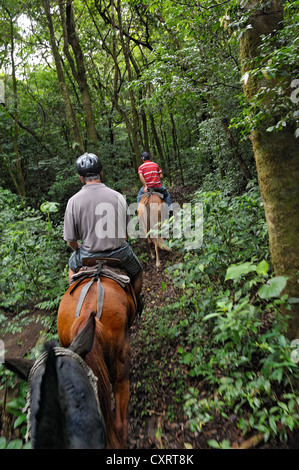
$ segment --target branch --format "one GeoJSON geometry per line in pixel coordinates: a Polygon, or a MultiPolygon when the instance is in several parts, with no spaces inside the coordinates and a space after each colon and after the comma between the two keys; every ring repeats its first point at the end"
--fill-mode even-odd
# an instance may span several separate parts
{"type": "MultiPolygon", "coordinates": [[[[26,126],[17,118],[16,120],[19,127],[25,130],[34,137],[36,141],[40,144],[42,148],[44,148],[51,157],[54,158],[54,155],[42,141],[40,137],[32,130],[26,126]]],[[[5,103],[1,103],[4,108],[9,115],[15,120],[15,116],[9,111],[5,103]]]]}
{"type": "MultiPolygon", "coordinates": [[[[113,26],[113,21],[111,17],[110,18],[108,12],[107,8],[101,9],[101,6],[97,3],[99,2],[95,2],[95,5],[100,15],[106,24],[108,24],[114,27],[118,30],[120,30],[120,26],[119,26],[115,24],[113,26]]],[[[143,46],[151,51],[153,50],[153,47],[149,44],[148,35],[148,29],[147,31],[147,35],[146,42],[143,41],[135,38],[132,36],[127,32],[123,30],[122,29],[122,34],[132,41],[139,45],[143,46]]]]}

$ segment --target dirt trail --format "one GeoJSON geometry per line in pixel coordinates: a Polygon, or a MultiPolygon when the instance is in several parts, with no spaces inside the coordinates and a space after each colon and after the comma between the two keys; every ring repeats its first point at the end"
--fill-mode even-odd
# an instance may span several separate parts
{"type": "MultiPolygon", "coordinates": [[[[137,318],[130,331],[132,368],[131,381],[131,399],[128,418],[130,439],[129,448],[145,449],[158,448],[175,449],[198,448],[197,436],[190,432],[186,425],[186,419],[183,415],[181,405],[177,404],[175,414],[176,418],[175,422],[170,422],[166,417],[166,408],[171,395],[162,386],[160,397],[153,402],[150,392],[146,393],[140,385],[139,377],[142,377],[143,363],[145,362],[144,349],[140,335],[147,314],[154,309],[158,310],[166,304],[174,301],[178,294],[166,276],[165,271],[166,267],[180,261],[182,255],[174,251],[170,252],[160,251],[161,266],[156,268],[155,261],[150,258],[146,240],[139,240],[137,246],[138,254],[147,253],[149,260],[143,263],[144,272],[143,289],[145,307],[141,317],[137,318]],[[166,288],[162,289],[162,284],[166,284],[166,288]]],[[[171,193],[173,202],[181,204],[189,199],[186,189],[180,186],[171,193]]],[[[193,189],[189,188],[188,193],[192,195],[193,189]]]]}
{"type": "Polygon", "coordinates": [[[163,291],[161,286],[165,279],[165,265],[170,262],[176,261],[177,255],[173,253],[161,252],[161,267],[157,269],[153,260],[149,261],[146,265],[144,275],[144,284],[143,289],[144,295],[145,307],[141,317],[137,318],[130,331],[131,355],[132,366],[131,381],[131,401],[130,401],[128,422],[129,428],[129,448],[134,449],[148,449],[155,448],[182,449],[186,448],[184,444],[195,446],[195,441],[194,437],[187,429],[185,419],[182,415],[181,406],[178,406],[176,414],[177,422],[172,423],[166,419],[166,404],[169,397],[167,391],[161,393],[158,399],[153,401],[150,396],[150,392],[145,393],[144,389],[140,385],[139,377],[142,377],[142,366],[145,360],[143,345],[140,336],[146,316],[153,308],[158,309],[163,306],[165,302],[175,298],[175,292],[171,285],[167,283],[167,288],[163,291]]]}

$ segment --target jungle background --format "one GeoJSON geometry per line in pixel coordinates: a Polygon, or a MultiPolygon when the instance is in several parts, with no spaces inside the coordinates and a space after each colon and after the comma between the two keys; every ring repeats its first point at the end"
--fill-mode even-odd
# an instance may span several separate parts
{"type": "MultiPolygon", "coordinates": [[[[57,338],[56,317],[59,301],[67,287],[67,263],[70,252],[62,237],[64,212],[68,199],[82,187],[75,170],[76,158],[86,151],[96,153],[103,162],[105,184],[125,195],[129,205],[135,201],[140,185],[137,173],[142,151],[149,151],[164,173],[163,183],[183,210],[185,202],[192,208],[195,227],[195,204],[203,204],[203,241],[194,249],[186,247],[186,239],[170,236],[171,253],[162,253],[162,268],[157,270],[142,239],[129,239],[144,267],[145,310],[131,329],[132,361],[129,448],[226,448],[264,446],[292,447],[299,422],[298,363],[297,350],[298,327],[299,207],[298,103],[299,99],[298,40],[298,1],[134,0],[0,0],[0,264],[0,337],[11,356],[38,357],[43,340],[57,338]]],[[[31,444],[25,444],[26,418],[22,411],[27,384],[16,382],[12,374],[0,367],[1,405],[0,448],[23,448],[31,444]]]]}

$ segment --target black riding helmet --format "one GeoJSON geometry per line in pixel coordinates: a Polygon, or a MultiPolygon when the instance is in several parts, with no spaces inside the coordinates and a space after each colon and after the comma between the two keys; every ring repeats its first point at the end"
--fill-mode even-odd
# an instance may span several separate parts
{"type": "Polygon", "coordinates": [[[143,152],[141,156],[142,160],[149,160],[150,158],[150,154],[147,152],[143,152]]]}
{"type": "Polygon", "coordinates": [[[92,153],[84,153],[84,154],[80,156],[77,160],[76,165],[78,173],[80,176],[85,177],[97,175],[99,175],[102,170],[102,165],[100,161],[96,155],[92,153]]]}

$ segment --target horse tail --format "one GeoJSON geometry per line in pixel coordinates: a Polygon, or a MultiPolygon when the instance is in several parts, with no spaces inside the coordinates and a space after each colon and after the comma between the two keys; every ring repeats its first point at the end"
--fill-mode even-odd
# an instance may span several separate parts
{"type": "MultiPolygon", "coordinates": [[[[103,407],[104,416],[107,408],[109,409],[110,404],[110,400],[106,401],[106,392],[110,387],[109,375],[107,367],[104,359],[104,355],[102,347],[102,334],[103,326],[101,322],[95,317],[96,326],[96,330],[95,337],[91,351],[86,355],[85,360],[88,366],[92,369],[94,373],[98,378],[98,386],[99,396],[102,396],[101,404],[103,407]]],[[[84,327],[86,323],[86,318],[90,318],[86,311],[85,315],[81,314],[74,323],[71,331],[74,339],[78,334],[84,327]]]]}
{"type": "Polygon", "coordinates": [[[167,244],[165,240],[159,236],[157,237],[159,238],[155,239],[155,240],[158,245],[159,248],[166,251],[171,252],[172,250],[167,244]]]}
{"type": "Polygon", "coordinates": [[[153,242],[158,245],[159,249],[170,252],[172,251],[170,247],[168,246],[166,240],[158,233],[160,232],[161,234],[161,225],[162,209],[161,207],[163,203],[164,205],[166,204],[162,202],[159,203],[158,212],[158,220],[159,218],[158,226],[158,230],[157,237],[154,237],[153,242]]]}
{"type": "Polygon", "coordinates": [[[143,233],[142,235],[145,237],[146,237],[149,230],[149,221],[148,223],[149,217],[148,218],[149,212],[149,206],[143,203],[140,203],[138,209],[138,217],[140,225],[140,229],[141,229],[143,233]]]}
{"type": "MultiPolygon", "coordinates": [[[[96,325],[96,331],[95,338],[92,349],[85,357],[85,362],[91,369],[97,378],[98,397],[106,426],[108,440],[107,444],[107,448],[119,449],[123,447],[116,432],[111,409],[111,393],[109,373],[104,357],[102,336],[103,326],[101,322],[95,317],[96,325]]],[[[73,325],[72,332],[74,338],[84,326],[88,317],[87,312],[86,315],[81,314],[78,318],[76,324],[73,325]]]]}

